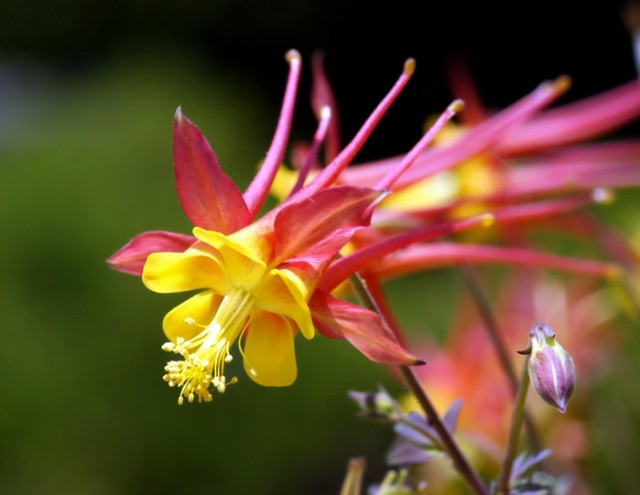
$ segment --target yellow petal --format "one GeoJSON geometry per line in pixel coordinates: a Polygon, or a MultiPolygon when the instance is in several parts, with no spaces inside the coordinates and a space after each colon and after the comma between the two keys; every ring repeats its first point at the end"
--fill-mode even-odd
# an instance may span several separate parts
{"type": "Polygon", "coordinates": [[[255,311],[251,317],[250,326],[244,348],[244,367],[247,374],[257,383],[264,386],[288,386],[296,380],[297,372],[294,344],[294,332],[286,319],[274,314],[263,311],[255,311]]]}
{"type": "Polygon", "coordinates": [[[156,253],[149,255],[145,264],[142,275],[142,280],[146,287],[153,291],[161,293],[171,293],[203,288],[211,288],[221,293],[226,293],[229,289],[229,284],[214,255],[197,249],[190,249],[182,253],[172,253],[168,252],[156,253]]]}
{"type": "Polygon", "coordinates": [[[193,296],[170,311],[165,317],[163,321],[163,329],[168,339],[174,342],[180,337],[188,341],[203,331],[203,327],[206,327],[213,319],[222,298],[211,291],[204,291],[193,296]]]}
{"type": "Polygon", "coordinates": [[[241,287],[247,290],[251,290],[260,281],[266,270],[266,264],[261,247],[256,248],[250,236],[244,240],[244,244],[233,238],[214,231],[208,231],[195,227],[193,233],[197,238],[215,248],[222,255],[221,265],[226,274],[227,278],[234,287],[241,287]]]}
{"type": "Polygon", "coordinates": [[[285,316],[294,321],[305,338],[309,339],[313,337],[315,331],[307,301],[310,296],[309,290],[299,278],[286,269],[282,270],[273,269],[263,277],[261,284],[254,289],[253,293],[255,306],[260,309],[285,316]]]}

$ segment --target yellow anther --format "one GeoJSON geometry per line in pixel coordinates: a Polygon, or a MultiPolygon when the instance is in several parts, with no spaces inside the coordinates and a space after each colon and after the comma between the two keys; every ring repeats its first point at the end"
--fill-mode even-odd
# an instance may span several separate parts
{"type": "MultiPolygon", "coordinates": [[[[228,348],[239,338],[245,327],[247,319],[253,306],[253,298],[245,291],[237,289],[224,297],[212,321],[199,334],[188,340],[180,337],[174,342],[167,342],[162,346],[163,350],[183,355],[184,361],[170,361],[165,368],[166,373],[163,378],[170,386],[181,387],[179,404],[183,403],[185,399],[192,404],[197,398],[198,402],[212,401],[213,397],[209,391],[210,385],[220,393],[226,391],[226,386],[237,381],[235,377],[231,380],[227,381],[224,375],[224,366],[234,360],[228,348]]],[[[198,325],[193,318],[187,317],[185,323],[198,325]]]]}

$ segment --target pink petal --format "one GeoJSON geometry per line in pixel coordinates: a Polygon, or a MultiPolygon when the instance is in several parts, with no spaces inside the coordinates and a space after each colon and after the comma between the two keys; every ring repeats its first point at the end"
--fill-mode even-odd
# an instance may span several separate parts
{"type": "Polygon", "coordinates": [[[575,161],[541,160],[537,162],[528,162],[506,170],[504,189],[509,198],[529,194],[553,193],[557,191],[564,192],[569,190],[589,189],[597,187],[611,187],[615,188],[636,187],[640,184],[640,157],[615,159],[614,157],[607,161],[596,155],[594,160],[586,159],[575,161]]]}
{"type": "Polygon", "coordinates": [[[143,233],[136,236],[123,247],[111,256],[107,261],[110,267],[122,272],[140,276],[147,258],[149,254],[156,252],[183,252],[198,240],[193,237],[181,234],[163,231],[152,231],[143,233]]]}
{"type": "Polygon", "coordinates": [[[423,362],[411,354],[401,346],[397,339],[376,313],[334,297],[324,291],[316,290],[310,300],[309,305],[316,328],[325,336],[345,339],[371,360],[379,363],[403,365],[412,365],[423,364],[423,362]]]}
{"type": "Polygon", "coordinates": [[[311,147],[306,150],[306,156],[303,164],[300,169],[296,183],[289,193],[290,196],[294,194],[302,188],[310,172],[314,167],[319,168],[317,162],[317,156],[321,145],[324,140],[330,124],[332,120],[331,111],[329,107],[324,107],[320,110],[319,117],[318,127],[314,135],[311,147]]]}
{"type": "Polygon", "coordinates": [[[334,94],[324,69],[323,60],[323,56],[319,54],[315,54],[312,59],[312,67],[313,81],[311,97],[311,104],[317,118],[320,118],[323,107],[329,107],[332,116],[329,124],[325,148],[325,157],[327,163],[333,160],[338,154],[340,150],[340,129],[338,109],[334,94]]]}
{"type": "Polygon", "coordinates": [[[418,142],[390,172],[377,183],[374,187],[380,189],[390,189],[404,172],[413,165],[423,151],[428,146],[447,123],[458,113],[464,108],[464,103],[460,100],[454,100],[439,117],[418,142]]]}
{"type": "Polygon", "coordinates": [[[306,283],[315,285],[320,275],[324,273],[327,267],[333,260],[340,249],[349,242],[353,235],[362,227],[348,227],[338,229],[327,238],[312,246],[293,258],[289,258],[279,267],[288,269],[297,273],[306,283]]]}
{"type": "MultiPolygon", "coordinates": [[[[443,170],[449,169],[493,145],[510,129],[518,125],[555,100],[568,89],[568,81],[565,77],[552,82],[541,84],[531,93],[512,105],[473,129],[456,141],[447,146],[430,149],[422,153],[412,168],[405,173],[398,181],[397,188],[409,185],[443,170]]],[[[388,173],[389,167],[396,167],[400,158],[398,157],[347,169],[343,173],[341,178],[344,183],[363,185],[373,184],[388,173]]]]}
{"type": "Polygon", "coordinates": [[[538,152],[548,148],[592,138],[619,127],[640,115],[640,82],[636,80],[595,96],[550,110],[511,130],[498,143],[498,152],[505,155],[522,154],[533,151],[538,152]]]}
{"type": "Polygon", "coordinates": [[[309,193],[328,187],[335,182],[342,172],[357,154],[389,108],[402,91],[409,81],[415,69],[415,61],[409,58],[405,63],[402,74],[388,93],[374,110],[351,141],[327,167],[319,174],[314,179],[305,189],[309,193]]]}
{"type": "Polygon", "coordinates": [[[465,60],[461,58],[457,57],[451,59],[447,65],[446,73],[450,88],[450,92],[453,97],[462,99],[465,103],[465,111],[460,115],[460,119],[464,125],[469,126],[478,125],[487,119],[487,114],[478,92],[477,88],[472,78],[465,60]]]}
{"type": "Polygon", "coordinates": [[[521,248],[517,248],[438,242],[440,243],[413,245],[400,252],[394,253],[370,266],[364,273],[381,277],[397,276],[405,273],[445,266],[450,266],[462,263],[494,263],[511,264],[556,269],[603,277],[616,278],[620,276],[620,270],[617,265],[610,263],[566,257],[521,248]]]}
{"type": "Polygon", "coordinates": [[[278,169],[281,165],[287,143],[292,120],[301,68],[301,56],[296,50],[290,50],[286,56],[290,69],[280,115],[272,142],[261,167],[244,194],[244,198],[250,213],[250,217],[254,218],[258,213],[268,194],[278,169]]]}
{"type": "Polygon", "coordinates": [[[601,189],[597,189],[586,193],[577,194],[556,200],[551,200],[509,205],[492,209],[492,214],[495,218],[495,224],[499,227],[509,226],[513,224],[519,224],[543,219],[547,221],[551,218],[555,219],[559,215],[567,214],[592,203],[605,202],[610,198],[611,194],[607,190],[601,189]]]}
{"type": "Polygon", "coordinates": [[[197,127],[186,118],[178,107],[174,121],[173,134],[173,152],[176,187],[182,207],[192,224],[202,228],[228,234],[236,231],[250,223],[249,212],[241,194],[234,184],[224,173],[212,149],[197,127]]]}
{"type": "Polygon", "coordinates": [[[370,265],[376,265],[381,262],[383,257],[406,247],[414,243],[462,231],[466,229],[489,224],[493,222],[493,215],[482,215],[457,222],[445,222],[416,229],[409,232],[383,238],[381,241],[375,242],[359,249],[352,253],[336,261],[324,274],[319,286],[324,290],[331,291],[350,276],[370,265]]]}
{"type": "Polygon", "coordinates": [[[274,258],[271,263],[278,264],[289,258],[295,257],[317,245],[323,248],[315,247],[315,253],[332,256],[343,246],[345,241],[340,235],[337,239],[337,245],[331,242],[332,234],[339,228],[367,225],[370,219],[362,214],[380,196],[380,192],[367,188],[360,188],[349,186],[339,186],[323,190],[311,196],[295,200],[289,203],[279,211],[274,221],[275,243],[274,258]]]}

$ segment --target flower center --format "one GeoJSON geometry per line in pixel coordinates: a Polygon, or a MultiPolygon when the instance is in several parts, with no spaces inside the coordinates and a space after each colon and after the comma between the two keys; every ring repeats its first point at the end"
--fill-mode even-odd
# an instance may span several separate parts
{"type": "MultiPolygon", "coordinates": [[[[178,403],[182,404],[185,397],[191,403],[197,398],[199,403],[211,401],[213,397],[209,389],[211,384],[220,393],[224,392],[227,385],[237,382],[236,376],[228,380],[223,373],[225,364],[231,362],[233,357],[230,353],[230,348],[246,328],[247,319],[253,306],[253,297],[245,289],[234,289],[224,297],[212,321],[196,336],[188,340],[181,338],[163,345],[163,350],[183,355],[184,361],[170,361],[165,368],[166,373],[163,378],[171,386],[181,387],[178,403]]],[[[198,325],[193,319],[186,318],[188,322],[198,325]]]]}

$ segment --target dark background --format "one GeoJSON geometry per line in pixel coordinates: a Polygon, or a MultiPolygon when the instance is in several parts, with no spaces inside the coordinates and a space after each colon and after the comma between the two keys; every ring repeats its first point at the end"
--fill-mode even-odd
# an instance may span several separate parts
{"type": "MultiPolygon", "coordinates": [[[[488,106],[502,107],[515,100],[544,80],[568,73],[575,83],[566,100],[577,99],[609,88],[635,77],[630,39],[622,19],[626,3],[608,0],[589,2],[544,0],[535,2],[390,2],[381,7],[366,2],[274,0],[270,1],[148,2],[138,0],[102,2],[73,0],[45,3],[4,0],[0,8],[0,52],[9,61],[36,63],[67,76],[86,73],[115,55],[147,50],[179,52],[195,56],[205,68],[232,71],[277,103],[283,84],[282,56],[289,48],[296,48],[307,58],[318,49],[325,51],[327,68],[342,106],[349,109],[343,114],[345,137],[352,134],[398,73],[404,58],[415,57],[419,68],[406,96],[398,102],[389,120],[400,119],[404,125],[385,124],[392,136],[372,142],[368,149],[374,155],[402,151],[414,141],[426,113],[441,109],[450,99],[444,74],[447,61],[457,55],[466,60],[488,106]]],[[[299,115],[311,120],[304,104],[299,115]]]]}
{"type": "MultiPolygon", "coordinates": [[[[344,140],[351,137],[399,74],[405,57],[418,59],[416,76],[360,155],[362,160],[404,152],[419,138],[425,117],[444,108],[451,100],[444,71],[452,55],[465,58],[488,107],[503,108],[546,79],[569,73],[575,85],[563,101],[583,98],[636,78],[630,40],[621,18],[622,5],[616,1],[572,2],[387,2],[382,9],[370,3],[335,1],[84,1],[32,2],[1,0],[0,11],[0,303],[0,492],[11,494],[337,493],[349,457],[367,455],[370,481],[383,477],[382,458],[391,438],[388,428],[359,421],[345,393],[349,389],[374,390],[379,383],[398,389],[385,370],[370,363],[344,343],[320,339],[298,343],[300,377],[294,386],[277,390],[261,388],[244,379],[211,405],[177,407],[176,394],[160,380],[166,356],[162,351],[161,318],[182,296],[159,296],[146,291],[137,279],[109,271],[104,260],[137,232],[155,229],[190,231],[174,195],[169,137],[173,113],[179,104],[208,137],[227,172],[240,184],[245,184],[267,148],[276,119],[286,75],[285,51],[296,47],[307,61],[317,48],[326,52],[326,66],[340,105],[344,140]]],[[[637,416],[624,406],[607,422],[610,404],[625,397],[634,380],[610,388],[621,377],[614,374],[592,409],[605,426],[593,428],[601,446],[587,465],[596,491],[622,494],[637,481],[637,416]]],[[[457,279],[444,269],[411,281],[410,292],[395,291],[402,322],[410,329],[446,333],[456,309],[457,279]]],[[[293,137],[309,139],[315,125],[307,103],[310,81],[307,62],[300,91],[293,137]]],[[[627,379],[637,371],[637,361],[625,371],[627,379]]],[[[637,135],[637,125],[625,131],[637,135]]]]}

